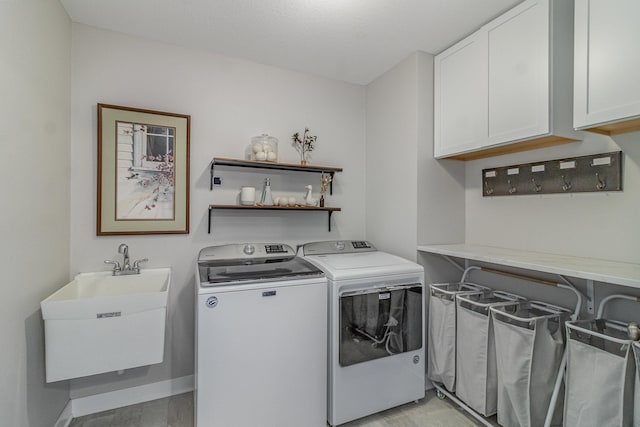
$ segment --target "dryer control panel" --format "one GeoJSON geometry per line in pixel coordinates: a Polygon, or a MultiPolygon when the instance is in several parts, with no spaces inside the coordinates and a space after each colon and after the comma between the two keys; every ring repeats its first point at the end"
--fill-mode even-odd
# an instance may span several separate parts
{"type": "Polygon", "coordinates": [[[361,240],[339,240],[337,241],[327,241],[307,243],[302,246],[302,255],[306,256],[313,255],[335,254],[342,253],[372,252],[377,250],[370,242],[361,240]]]}

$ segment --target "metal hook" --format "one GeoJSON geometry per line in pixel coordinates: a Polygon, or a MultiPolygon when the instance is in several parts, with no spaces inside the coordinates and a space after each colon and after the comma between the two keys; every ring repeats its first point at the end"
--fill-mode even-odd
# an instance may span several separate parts
{"type": "Polygon", "coordinates": [[[601,180],[598,173],[596,171],[595,175],[598,182],[599,183],[595,186],[598,190],[602,190],[606,188],[606,177],[605,177],[601,180]]]}
{"type": "Polygon", "coordinates": [[[542,186],[537,184],[535,178],[532,178],[531,180],[533,184],[533,190],[536,192],[540,192],[542,188],[542,186]]]}
{"type": "Polygon", "coordinates": [[[509,188],[508,190],[509,194],[512,194],[516,192],[517,190],[517,188],[511,184],[511,180],[507,180],[508,186],[509,184],[509,188]]]}
{"type": "Polygon", "coordinates": [[[494,190],[493,188],[489,187],[489,185],[487,181],[485,179],[485,182],[484,182],[486,190],[485,191],[486,194],[489,195],[493,194],[494,190]]]}
{"type": "Polygon", "coordinates": [[[565,179],[565,176],[563,175],[561,176],[563,184],[562,187],[563,191],[567,191],[571,189],[572,187],[572,185],[570,181],[568,183],[565,179]]]}

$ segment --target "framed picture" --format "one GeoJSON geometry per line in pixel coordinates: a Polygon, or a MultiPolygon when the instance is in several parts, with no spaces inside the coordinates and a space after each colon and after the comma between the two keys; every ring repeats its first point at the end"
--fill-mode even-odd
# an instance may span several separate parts
{"type": "Polygon", "coordinates": [[[189,156],[190,116],[170,113],[103,104],[97,104],[98,122],[97,235],[176,234],[189,234],[189,156]]]}

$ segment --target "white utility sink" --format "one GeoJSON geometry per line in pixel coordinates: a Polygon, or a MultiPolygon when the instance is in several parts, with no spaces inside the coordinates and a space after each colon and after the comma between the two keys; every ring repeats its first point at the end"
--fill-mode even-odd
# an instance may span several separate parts
{"type": "Polygon", "coordinates": [[[45,322],[46,376],[49,382],[159,363],[163,361],[166,312],[171,276],[171,268],[141,269],[140,274],[113,276],[111,272],[84,273],[76,276],[74,280],[41,302],[42,315],[45,322]]]}

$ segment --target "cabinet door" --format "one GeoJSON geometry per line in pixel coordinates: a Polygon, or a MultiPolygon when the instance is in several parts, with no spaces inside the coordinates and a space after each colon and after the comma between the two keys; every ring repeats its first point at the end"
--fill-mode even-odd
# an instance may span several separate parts
{"type": "Polygon", "coordinates": [[[486,26],[488,41],[488,145],[495,144],[543,135],[550,132],[550,102],[549,63],[550,53],[549,0],[538,0],[525,2],[496,19],[486,26]]]}
{"type": "Polygon", "coordinates": [[[436,56],[434,66],[435,85],[434,90],[434,157],[439,158],[475,149],[483,145],[486,138],[486,93],[487,87],[486,46],[486,37],[484,32],[479,31],[436,56]]]}
{"type": "Polygon", "coordinates": [[[640,115],[640,78],[638,74],[640,67],[640,0],[575,0],[574,120],[574,127],[579,128],[621,120],[640,115]]]}

